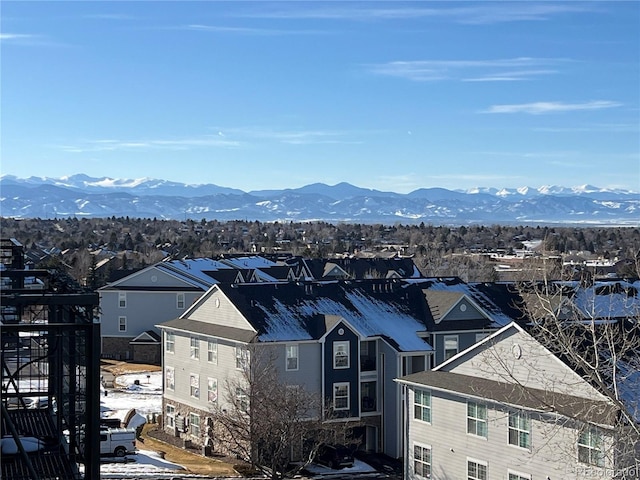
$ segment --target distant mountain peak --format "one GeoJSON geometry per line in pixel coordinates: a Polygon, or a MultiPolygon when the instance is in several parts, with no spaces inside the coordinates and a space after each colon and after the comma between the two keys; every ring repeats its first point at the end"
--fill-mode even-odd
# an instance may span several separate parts
{"type": "Polygon", "coordinates": [[[390,224],[397,223],[480,224],[492,223],[637,225],[637,219],[640,214],[640,194],[624,190],[606,189],[585,185],[570,188],[554,185],[512,188],[476,187],[465,191],[440,188],[421,188],[407,194],[402,194],[358,187],[346,182],[331,185],[316,183],[297,188],[248,192],[210,184],[191,185],[154,178],[123,179],[108,177],[96,178],[81,174],[57,178],[31,177],[24,179],[4,174],[0,178],[1,193],[0,204],[2,216],[21,218],[47,218],[77,216],[122,216],[152,218],[197,219],[205,218],[223,220],[246,219],[265,221],[317,221],[390,224]]]}

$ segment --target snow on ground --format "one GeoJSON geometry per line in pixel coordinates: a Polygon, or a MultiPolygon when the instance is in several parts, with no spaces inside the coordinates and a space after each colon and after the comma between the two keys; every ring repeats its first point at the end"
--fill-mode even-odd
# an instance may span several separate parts
{"type": "MultiPolygon", "coordinates": [[[[146,417],[154,414],[160,414],[162,406],[162,371],[120,375],[116,377],[115,382],[116,388],[110,389],[101,388],[101,408],[103,417],[115,417],[122,420],[131,409],[135,409],[137,413],[146,417]]],[[[105,459],[101,466],[101,479],[127,479],[131,478],[166,479],[175,479],[183,477],[194,478],[208,478],[208,477],[185,473],[183,467],[162,459],[158,453],[150,451],[140,450],[134,455],[127,455],[126,463],[120,459],[105,459]]],[[[349,478],[350,474],[365,474],[377,472],[374,468],[356,458],[353,467],[334,470],[321,465],[311,464],[304,468],[314,478],[349,478]]]]}
{"type": "Polygon", "coordinates": [[[134,455],[128,455],[125,462],[120,459],[103,459],[100,470],[100,475],[102,479],[118,479],[126,477],[147,478],[151,479],[168,478],[177,478],[181,470],[185,470],[181,466],[168,461],[161,458],[159,454],[152,451],[140,450],[134,455]]]}
{"type": "Polygon", "coordinates": [[[111,389],[102,389],[101,404],[103,412],[102,417],[115,417],[122,420],[130,409],[135,409],[138,414],[145,416],[161,413],[162,397],[162,377],[161,372],[151,372],[147,373],[127,374],[116,377],[115,383],[118,387],[111,389]],[[140,383],[136,386],[136,379],[140,383]]]}
{"type": "Polygon", "coordinates": [[[323,465],[313,463],[306,466],[304,469],[314,476],[321,476],[332,475],[340,477],[344,476],[345,474],[364,473],[373,473],[377,471],[372,467],[361,460],[355,459],[352,467],[346,467],[338,470],[327,467],[323,465]]]}

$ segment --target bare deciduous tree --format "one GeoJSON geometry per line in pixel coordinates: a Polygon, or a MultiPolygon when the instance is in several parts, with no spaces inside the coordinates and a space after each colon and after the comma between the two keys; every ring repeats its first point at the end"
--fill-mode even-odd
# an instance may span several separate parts
{"type": "Polygon", "coordinates": [[[224,382],[225,392],[222,399],[213,410],[212,415],[216,440],[232,455],[247,462],[273,479],[290,477],[301,470],[313,460],[322,443],[347,443],[352,427],[357,424],[333,419],[330,411],[323,411],[322,395],[299,385],[288,385],[282,381],[275,365],[276,358],[266,346],[253,344],[247,350],[242,372],[238,377],[228,379],[224,382]],[[299,459],[294,464],[292,458],[299,459]]]}
{"type": "Polygon", "coordinates": [[[549,281],[521,282],[516,286],[519,306],[528,322],[528,331],[533,338],[562,361],[582,379],[569,375],[561,378],[544,370],[543,351],[530,348],[528,357],[516,361],[507,346],[489,345],[479,365],[484,375],[512,385],[509,397],[512,401],[539,406],[537,416],[543,429],[535,449],[553,457],[548,460],[565,461],[568,466],[578,457],[579,462],[603,469],[610,469],[621,478],[640,468],[640,299],[639,284],[626,281],[598,282],[587,278],[582,281],[549,281]],[[600,395],[596,397],[585,390],[584,384],[592,385],[600,395]]]}

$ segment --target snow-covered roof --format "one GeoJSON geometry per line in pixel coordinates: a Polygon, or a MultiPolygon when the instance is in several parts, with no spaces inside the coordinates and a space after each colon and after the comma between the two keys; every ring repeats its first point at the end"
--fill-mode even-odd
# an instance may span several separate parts
{"type": "Polygon", "coordinates": [[[400,288],[393,290],[375,286],[385,282],[359,284],[337,282],[315,282],[311,284],[298,284],[294,283],[241,285],[220,287],[258,332],[260,341],[294,341],[318,339],[325,333],[324,315],[333,315],[343,318],[364,337],[382,336],[401,351],[430,351],[432,347],[416,334],[426,330],[423,313],[424,297],[420,300],[421,292],[415,288],[409,300],[410,291],[400,288]]]}
{"type": "Polygon", "coordinates": [[[452,277],[448,278],[409,279],[404,282],[414,284],[425,290],[464,294],[466,298],[477,306],[490,319],[492,328],[499,328],[519,319],[520,313],[516,310],[512,308],[508,308],[510,303],[511,293],[503,285],[492,283],[493,284],[475,283],[466,283],[457,277],[452,277]]]}
{"type": "Polygon", "coordinates": [[[276,266],[278,264],[264,257],[256,256],[241,256],[237,257],[227,258],[220,260],[225,264],[232,267],[242,269],[260,269],[260,268],[276,266]]]}
{"type": "Polygon", "coordinates": [[[228,270],[232,268],[228,265],[216,260],[205,258],[195,258],[197,259],[174,260],[157,264],[156,267],[161,270],[165,270],[173,274],[178,273],[187,281],[196,282],[201,287],[207,288],[218,282],[206,273],[207,271],[228,270]]]}

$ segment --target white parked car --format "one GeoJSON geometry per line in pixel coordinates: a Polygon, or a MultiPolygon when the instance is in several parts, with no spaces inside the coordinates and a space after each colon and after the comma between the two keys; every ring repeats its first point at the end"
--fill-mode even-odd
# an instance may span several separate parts
{"type": "Polygon", "coordinates": [[[135,445],[136,433],[136,429],[130,428],[105,428],[100,430],[100,451],[101,455],[113,455],[121,457],[131,453],[135,453],[136,449],[135,445]]]}

